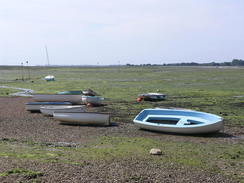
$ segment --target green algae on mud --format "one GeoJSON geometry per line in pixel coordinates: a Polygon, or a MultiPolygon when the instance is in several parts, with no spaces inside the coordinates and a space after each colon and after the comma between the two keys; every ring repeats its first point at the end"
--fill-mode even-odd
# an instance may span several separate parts
{"type": "Polygon", "coordinates": [[[178,166],[183,166],[195,169],[202,169],[211,172],[216,172],[239,179],[243,178],[242,169],[244,158],[243,144],[225,144],[207,143],[175,142],[165,141],[143,137],[103,136],[81,147],[51,147],[37,144],[27,143],[22,144],[14,142],[0,142],[0,158],[26,159],[50,163],[58,163],[71,164],[79,166],[86,166],[87,161],[108,161],[114,159],[135,158],[161,164],[163,163],[170,164],[172,163],[178,166]],[[163,156],[153,156],[149,155],[150,148],[159,148],[163,151],[163,156]]]}
{"type": "MultiPolygon", "coordinates": [[[[161,107],[176,107],[193,109],[206,112],[214,113],[223,117],[225,122],[225,126],[234,126],[241,129],[244,125],[244,97],[234,97],[237,96],[243,96],[244,86],[243,67],[236,68],[192,67],[165,67],[161,66],[149,67],[126,67],[119,67],[31,67],[31,80],[20,81],[20,68],[16,67],[6,68],[1,68],[0,77],[0,85],[5,85],[9,86],[33,89],[36,93],[55,93],[59,91],[72,90],[78,90],[90,88],[94,90],[105,98],[105,109],[111,113],[112,121],[119,124],[126,123],[132,123],[133,118],[144,108],[161,107]],[[137,94],[148,92],[157,92],[167,93],[168,97],[165,101],[155,102],[146,102],[136,103],[137,94]],[[54,74],[57,81],[51,82],[47,82],[41,78],[50,73],[54,74]]],[[[131,157],[159,163],[172,163],[178,166],[184,166],[206,170],[212,172],[218,172],[232,177],[243,178],[243,143],[241,140],[236,143],[231,144],[225,142],[224,140],[220,143],[210,143],[211,139],[206,140],[201,143],[166,141],[155,140],[155,138],[114,136],[105,136],[81,147],[51,147],[40,144],[36,142],[23,143],[18,141],[0,142],[0,158],[13,158],[22,159],[52,163],[74,164],[80,166],[86,166],[86,162],[90,160],[99,161],[103,160],[120,159],[131,157]],[[163,156],[148,156],[149,149],[155,147],[163,149],[163,156]]],[[[0,88],[0,95],[7,96],[12,90],[0,88]]],[[[243,135],[240,129],[239,135],[243,135]]]]}
{"type": "Polygon", "coordinates": [[[0,173],[0,176],[6,176],[14,174],[18,174],[26,176],[29,178],[36,178],[40,176],[43,176],[43,173],[39,172],[37,172],[29,170],[19,168],[16,168],[0,173]]]}
{"type": "MultiPolygon", "coordinates": [[[[4,85],[16,87],[29,88],[38,93],[55,93],[60,91],[73,90],[80,90],[90,88],[94,90],[98,93],[103,96],[112,110],[117,110],[128,118],[116,117],[116,121],[130,122],[141,109],[148,107],[177,107],[188,108],[217,114],[227,119],[225,122],[226,125],[243,125],[244,110],[241,110],[244,104],[244,98],[233,96],[242,96],[244,91],[243,67],[227,67],[223,68],[213,67],[166,67],[162,66],[140,67],[131,67],[122,66],[118,67],[30,67],[31,75],[31,80],[20,81],[21,76],[20,67],[0,67],[1,72],[0,77],[0,85],[4,85]],[[157,91],[168,94],[168,100],[156,103],[142,102],[141,105],[136,105],[136,99],[139,93],[153,92],[157,91]],[[56,81],[52,82],[47,82],[41,78],[50,73],[56,76],[56,81]]],[[[0,95],[7,95],[12,91],[0,89],[0,95]]]]}
{"type": "Polygon", "coordinates": [[[1,88],[0,86],[0,96],[7,96],[11,94],[12,93],[14,93],[18,91],[18,90],[11,89],[5,88],[1,88]]]}

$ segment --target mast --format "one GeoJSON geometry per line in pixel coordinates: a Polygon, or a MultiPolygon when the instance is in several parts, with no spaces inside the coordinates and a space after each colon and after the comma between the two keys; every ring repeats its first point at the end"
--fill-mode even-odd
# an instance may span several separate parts
{"type": "Polygon", "coordinates": [[[24,69],[23,62],[21,62],[21,76],[23,82],[24,80],[24,69]]]}
{"type": "Polygon", "coordinates": [[[49,57],[47,47],[45,44],[46,56],[47,60],[47,64],[49,67],[49,57]]]}

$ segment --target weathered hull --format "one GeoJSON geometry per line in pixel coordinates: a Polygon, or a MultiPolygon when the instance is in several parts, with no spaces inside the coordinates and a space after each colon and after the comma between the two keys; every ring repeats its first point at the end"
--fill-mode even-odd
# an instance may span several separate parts
{"type": "Polygon", "coordinates": [[[63,123],[68,124],[73,124],[90,125],[109,125],[110,123],[110,118],[109,114],[99,113],[88,112],[74,113],[66,112],[64,113],[54,112],[53,115],[55,119],[59,120],[63,123]]]}
{"type": "Polygon", "coordinates": [[[84,112],[84,106],[80,105],[78,106],[44,106],[40,108],[41,113],[45,115],[46,116],[53,116],[53,113],[56,112],[84,112]]]}
{"type": "Polygon", "coordinates": [[[35,101],[42,102],[71,102],[73,104],[81,104],[82,102],[82,96],[80,95],[68,95],[52,94],[33,94],[32,97],[35,101]]]}

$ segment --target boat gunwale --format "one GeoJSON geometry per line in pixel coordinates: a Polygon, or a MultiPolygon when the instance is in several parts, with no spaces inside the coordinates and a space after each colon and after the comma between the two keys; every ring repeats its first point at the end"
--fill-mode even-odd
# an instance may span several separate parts
{"type": "Polygon", "coordinates": [[[204,124],[203,122],[203,124],[187,125],[179,125],[165,124],[157,123],[147,122],[143,122],[136,120],[132,121],[136,124],[138,124],[148,126],[160,127],[173,128],[177,128],[181,129],[186,128],[188,129],[193,128],[197,128],[201,127],[214,125],[221,122],[225,122],[222,120],[220,120],[213,123],[208,124],[204,124]]]}
{"type": "Polygon", "coordinates": [[[81,94],[57,94],[43,93],[32,93],[34,94],[30,94],[34,96],[37,95],[50,95],[48,96],[52,95],[63,96],[63,95],[72,96],[84,96],[81,94]]]}
{"type": "Polygon", "coordinates": [[[60,105],[72,105],[72,103],[70,102],[62,102],[64,103],[60,102],[48,102],[50,103],[46,102],[28,102],[30,103],[25,103],[25,105],[44,105],[42,106],[49,105],[53,105],[51,106],[60,105]]]}
{"type": "MultiPolygon", "coordinates": [[[[59,107],[61,106],[57,106],[53,105],[55,106],[49,105],[45,106],[41,106],[40,109],[53,110],[58,110],[60,109],[55,109],[55,107],[59,107]]],[[[78,108],[83,108],[87,105],[74,105],[70,104],[72,105],[64,105],[63,107],[78,108]]]]}
{"type": "Polygon", "coordinates": [[[95,98],[93,99],[97,98],[96,99],[104,100],[104,98],[99,96],[92,96],[84,95],[85,94],[81,95],[83,99],[84,98],[95,98]]]}
{"type": "Polygon", "coordinates": [[[80,113],[93,114],[98,114],[111,115],[111,113],[107,113],[103,112],[105,113],[101,112],[88,112],[90,111],[86,112],[88,111],[80,112],[60,112],[58,111],[53,113],[67,113],[65,114],[70,113],[80,113]]]}

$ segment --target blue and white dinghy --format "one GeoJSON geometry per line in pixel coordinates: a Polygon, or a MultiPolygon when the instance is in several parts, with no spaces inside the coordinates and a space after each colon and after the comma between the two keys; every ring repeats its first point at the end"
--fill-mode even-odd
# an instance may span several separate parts
{"type": "Polygon", "coordinates": [[[133,121],[137,126],[143,129],[165,132],[185,134],[194,134],[211,133],[216,132],[223,129],[223,119],[219,116],[213,114],[191,110],[185,109],[172,109],[157,108],[153,109],[145,109],[138,114],[133,121]]]}

